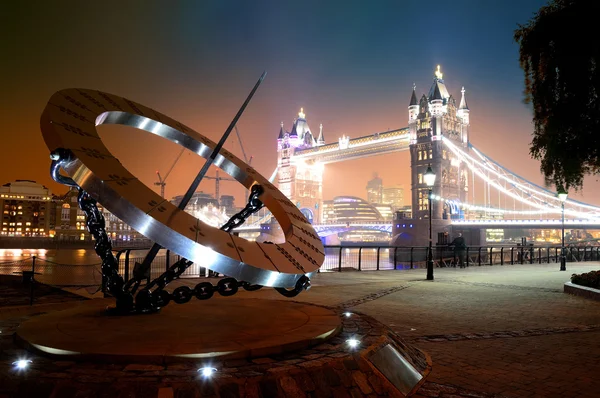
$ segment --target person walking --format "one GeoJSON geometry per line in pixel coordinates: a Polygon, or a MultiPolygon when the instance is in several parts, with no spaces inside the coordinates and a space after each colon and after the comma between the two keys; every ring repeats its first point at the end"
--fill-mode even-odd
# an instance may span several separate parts
{"type": "Polygon", "coordinates": [[[454,246],[454,254],[455,262],[458,262],[460,268],[465,268],[464,260],[466,248],[466,243],[464,237],[462,237],[462,233],[458,233],[458,235],[450,244],[450,246],[454,246]]]}

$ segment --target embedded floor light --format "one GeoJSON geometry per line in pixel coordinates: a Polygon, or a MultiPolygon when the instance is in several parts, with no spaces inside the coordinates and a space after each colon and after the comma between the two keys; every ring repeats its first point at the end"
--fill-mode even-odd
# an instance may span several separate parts
{"type": "Polygon", "coordinates": [[[32,362],[31,360],[21,359],[12,363],[13,366],[18,370],[25,370],[32,362]]]}
{"type": "Polygon", "coordinates": [[[358,346],[360,342],[360,341],[354,338],[349,338],[351,339],[346,340],[346,343],[352,348],[354,348],[358,346]]]}
{"type": "Polygon", "coordinates": [[[211,377],[217,370],[216,368],[212,367],[203,367],[197,370],[200,372],[203,377],[211,377]]]}
{"type": "Polygon", "coordinates": [[[347,317],[349,317],[353,314],[350,312],[346,312],[343,314],[347,317]]]}

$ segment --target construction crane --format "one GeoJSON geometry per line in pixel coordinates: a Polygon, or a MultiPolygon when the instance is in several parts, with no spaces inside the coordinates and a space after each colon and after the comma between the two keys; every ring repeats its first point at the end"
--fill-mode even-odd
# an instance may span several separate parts
{"type": "MultiPolygon", "coordinates": [[[[219,175],[219,170],[216,171],[216,177],[206,176],[203,178],[215,180],[215,198],[220,205],[220,181],[237,181],[233,178],[221,177],[219,175]]],[[[250,166],[252,162],[253,156],[248,159],[246,154],[244,148],[239,131],[236,124],[235,129],[236,133],[245,162],[250,166]]]]}
{"type": "MultiPolygon", "coordinates": [[[[158,170],[156,173],[159,181],[153,184],[160,187],[161,193],[161,197],[164,198],[166,180],[173,169],[177,162],[184,152],[185,148],[183,148],[175,160],[173,164],[164,177],[163,179],[158,170]]],[[[235,181],[233,178],[219,177],[219,172],[217,169],[215,177],[207,176],[203,178],[210,179],[214,179],[216,184],[215,189],[215,196],[218,203],[220,203],[220,181],[235,181]]],[[[250,156],[250,159],[247,158],[242,142],[240,134],[236,125],[235,129],[245,162],[250,166],[252,162],[253,156],[250,156]]]]}
{"type": "Polygon", "coordinates": [[[174,167],[177,162],[182,155],[185,149],[183,147],[181,151],[170,168],[163,179],[161,176],[158,170],[157,169],[156,173],[158,177],[158,182],[155,182],[154,185],[159,186],[160,186],[161,196],[163,199],[165,196],[165,190],[166,180],[170,174],[174,167]]]}
{"type": "Polygon", "coordinates": [[[206,179],[211,179],[215,180],[215,197],[220,206],[220,181],[236,181],[236,180],[232,178],[220,177],[219,174],[219,170],[216,171],[216,175],[215,177],[207,176],[203,177],[206,179]]]}
{"type": "MultiPolygon", "coordinates": [[[[235,127],[236,133],[244,159],[245,162],[250,165],[249,161],[246,155],[239,131],[238,132],[237,124],[235,127]]],[[[252,155],[251,157],[250,161],[251,163],[252,155]]]]}

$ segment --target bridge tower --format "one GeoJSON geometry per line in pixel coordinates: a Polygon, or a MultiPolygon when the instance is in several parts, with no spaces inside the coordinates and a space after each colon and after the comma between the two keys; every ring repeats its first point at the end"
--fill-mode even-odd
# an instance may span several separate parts
{"type": "MultiPolygon", "coordinates": [[[[458,108],[455,99],[448,91],[442,78],[439,64],[434,74],[433,83],[427,96],[424,93],[418,101],[414,84],[408,109],[410,141],[412,201],[412,211],[414,220],[425,219],[429,218],[428,199],[428,188],[423,178],[429,164],[436,175],[435,184],[432,191],[433,195],[449,200],[463,203],[467,200],[468,186],[468,175],[466,167],[460,163],[444,145],[441,137],[447,138],[467,149],[469,140],[469,110],[465,97],[465,91],[463,86],[461,100],[458,108]]],[[[432,220],[450,219],[459,215],[460,208],[453,204],[449,204],[436,200],[432,200],[432,220]]]]}
{"type": "Polygon", "coordinates": [[[322,219],[322,208],[323,200],[322,187],[324,166],[320,163],[303,161],[293,158],[296,151],[324,145],[323,125],[321,123],[318,139],[315,138],[306,120],[305,114],[302,108],[294,121],[290,132],[286,131],[282,121],[277,141],[278,161],[278,188],[298,207],[311,223],[320,223],[322,219]]]}

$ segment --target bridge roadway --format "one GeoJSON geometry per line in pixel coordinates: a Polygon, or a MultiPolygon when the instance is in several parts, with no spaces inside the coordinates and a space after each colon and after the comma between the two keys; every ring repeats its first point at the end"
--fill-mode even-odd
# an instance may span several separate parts
{"type": "MultiPolygon", "coordinates": [[[[550,219],[548,220],[519,220],[496,219],[494,220],[452,220],[451,225],[459,227],[463,229],[469,228],[484,229],[558,229],[562,227],[562,221],[550,219]]],[[[352,223],[350,224],[318,224],[312,225],[320,236],[325,236],[354,229],[365,229],[392,233],[393,223],[352,223]]],[[[581,229],[600,229],[600,220],[575,220],[569,219],[564,222],[565,228],[570,229],[576,228],[581,229]]],[[[245,232],[261,232],[261,226],[248,225],[237,228],[234,231],[245,232]]],[[[411,220],[404,220],[401,224],[405,227],[409,224],[412,228],[411,220]]]]}
{"type": "Polygon", "coordinates": [[[348,160],[357,159],[369,156],[408,150],[410,142],[408,128],[403,128],[377,133],[372,135],[360,137],[352,139],[345,137],[340,138],[339,142],[296,151],[294,154],[294,159],[325,164],[348,160]]]}

